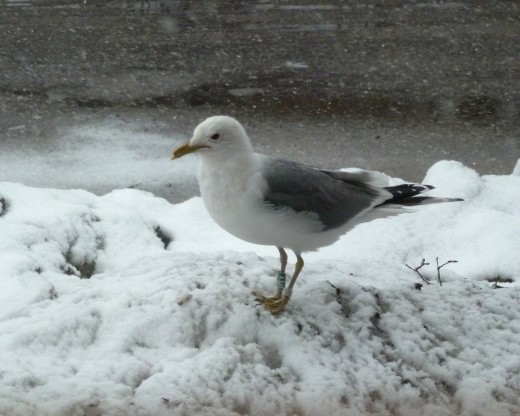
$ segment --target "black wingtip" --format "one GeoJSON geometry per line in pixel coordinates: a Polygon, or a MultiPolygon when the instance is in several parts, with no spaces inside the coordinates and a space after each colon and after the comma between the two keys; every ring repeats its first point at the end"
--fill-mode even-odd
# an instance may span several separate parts
{"type": "Polygon", "coordinates": [[[426,185],[410,183],[387,187],[384,188],[392,194],[392,198],[387,200],[382,204],[396,204],[404,206],[411,206],[422,205],[445,202],[460,202],[464,200],[460,198],[449,198],[429,197],[417,196],[422,193],[436,188],[431,185],[426,185]]]}
{"type": "Polygon", "coordinates": [[[434,189],[434,187],[430,185],[426,185],[410,183],[407,183],[398,185],[385,187],[384,189],[390,192],[392,195],[391,201],[395,202],[403,200],[408,198],[413,197],[427,191],[434,189]]]}

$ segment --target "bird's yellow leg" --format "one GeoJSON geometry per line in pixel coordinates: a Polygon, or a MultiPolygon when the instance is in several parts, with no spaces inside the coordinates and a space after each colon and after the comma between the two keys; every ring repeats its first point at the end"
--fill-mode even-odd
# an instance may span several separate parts
{"type": "Polygon", "coordinates": [[[282,298],[282,294],[285,287],[286,279],[286,274],[280,271],[277,276],[277,293],[273,296],[265,296],[256,291],[253,291],[253,295],[254,295],[257,301],[265,305],[274,302],[278,301],[282,298]]]}
{"type": "Polygon", "coordinates": [[[286,281],[286,275],[285,271],[286,269],[288,256],[284,249],[278,246],[280,257],[281,267],[280,271],[277,276],[277,288],[276,295],[270,297],[262,295],[254,290],[253,294],[258,302],[264,304],[275,302],[280,300],[282,296],[282,293],[285,287],[286,281]]]}
{"type": "Polygon", "coordinates": [[[294,273],[290,281],[288,287],[284,288],[282,294],[280,298],[271,302],[262,302],[264,308],[270,312],[275,315],[280,314],[284,309],[286,305],[289,301],[292,293],[292,289],[304,265],[304,262],[300,254],[296,254],[297,260],[294,273]]]}

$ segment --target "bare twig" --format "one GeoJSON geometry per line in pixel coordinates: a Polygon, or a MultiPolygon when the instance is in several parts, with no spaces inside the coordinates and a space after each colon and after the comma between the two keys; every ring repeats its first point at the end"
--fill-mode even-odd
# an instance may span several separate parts
{"type": "Polygon", "coordinates": [[[424,258],[423,258],[420,265],[418,267],[414,268],[413,268],[407,264],[405,264],[408,268],[417,273],[422,280],[427,284],[428,284],[432,283],[426,277],[422,275],[419,271],[423,266],[429,265],[430,264],[426,262],[424,258]]]}
{"type": "Polygon", "coordinates": [[[455,260],[449,260],[443,264],[439,266],[439,259],[437,256],[436,260],[437,270],[437,276],[440,286],[442,286],[442,282],[440,274],[440,269],[450,263],[456,263],[459,261],[455,260]]]}
{"type": "Polygon", "coordinates": [[[331,286],[331,287],[335,289],[336,295],[337,296],[339,296],[341,293],[340,289],[334,285],[328,280],[325,281],[331,286]]]}
{"type": "Polygon", "coordinates": [[[341,311],[344,316],[348,317],[349,315],[349,308],[346,302],[342,298],[342,294],[341,290],[329,281],[325,281],[335,290],[335,294],[336,300],[339,304],[341,307],[341,311]]]}

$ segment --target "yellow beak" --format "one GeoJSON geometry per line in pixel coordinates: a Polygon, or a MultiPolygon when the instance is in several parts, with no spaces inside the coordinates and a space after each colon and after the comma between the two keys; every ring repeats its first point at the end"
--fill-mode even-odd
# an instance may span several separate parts
{"type": "Polygon", "coordinates": [[[174,160],[191,153],[193,153],[197,151],[202,148],[211,147],[207,145],[190,145],[189,142],[188,142],[175,149],[171,156],[171,159],[174,160]]]}

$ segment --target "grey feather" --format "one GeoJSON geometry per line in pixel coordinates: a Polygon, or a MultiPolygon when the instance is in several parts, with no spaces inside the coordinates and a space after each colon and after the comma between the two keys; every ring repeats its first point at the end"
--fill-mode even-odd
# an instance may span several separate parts
{"type": "Polygon", "coordinates": [[[263,173],[268,186],[264,200],[275,209],[289,209],[299,212],[313,213],[317,215],[324,226],[324,230],[334,229],[345,224],[367,209],[387,199],[390,194],[384,190],[371,187],[362,181],[363,175],[321,170],[295,162],[279,158],[271,158],[266,161],[263,173]]]}

